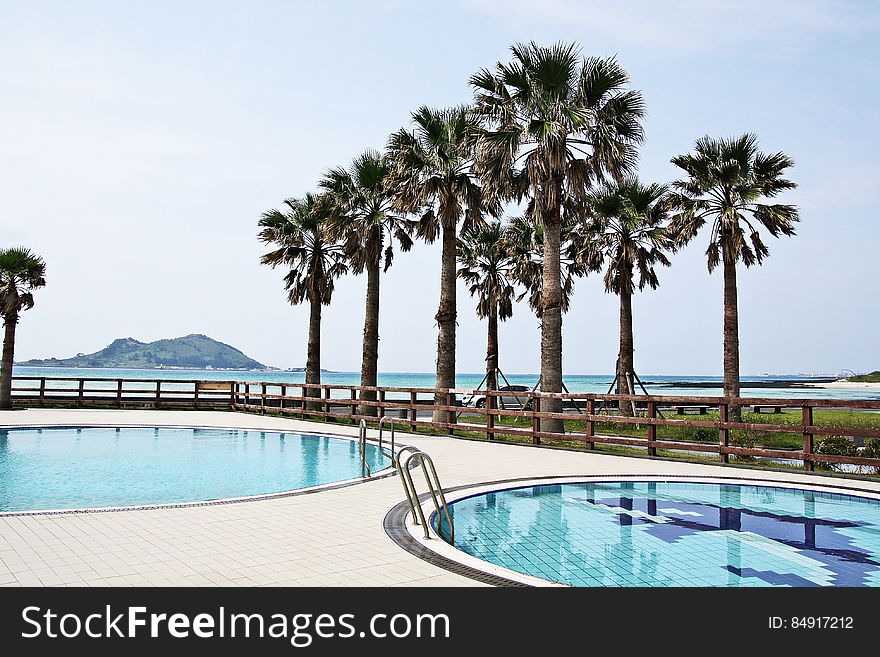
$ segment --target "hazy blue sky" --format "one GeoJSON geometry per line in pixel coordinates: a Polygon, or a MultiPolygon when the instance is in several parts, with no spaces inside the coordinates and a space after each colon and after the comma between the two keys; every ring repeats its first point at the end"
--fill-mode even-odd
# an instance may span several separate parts
{"type": "MultiPolygon", "coordinates": [[[[20,325],[17,357],[63,357],[99,349],[121,335],[147,340],[199,332],[230,343],[263,362],[284,367],[304,364],[307,308],[287,306],[279,272],[260,266],[255,224],[262,211],[313,188],[322,171],[368,148],[377,148],[421,104],[441,106],[470,101],[469,75],[506,58],[514,41],[577,40],[586,55],[616,55],[646,98],[648,113],[640,173],[644,180],[670,181],[678,175],[669,158],[690,149],[696,138],[755,131],[764,150],[784,150],[797,160],[791,175],[801,187],[788,198],[802,208],[799,237],[772,242],[767,264],[740,274],[742,372],[826,372],[880,368],[877,291],[880,85],[880,4],[873,2],[661,2],[578,2],[574,0],[462,0],[455,2],[0,2],[0,245],[27,244],[48,260],[48,284],[20,325]]],[[[721,275],[706,272],[703,239],[699,238],[661,273],[661,289],[635,298],[636,368],[643,373],[719,374],[721,370],[721,275]]],[[[380,365],[382,371],[433,371],[440,249],[418,244],[411,254],[400,256],[383,280],[380,365]]],[[[564,329],[566,372],[601,373],[612,371],[617,349],[617,299],[603,293],[600,276],[580,281],[564,329]]],[[[359,368],[365,279],[351,276],[340,283],[334,304],[324,314],[323,366],[334,370],[359,368]]],[[[539,368],[538,323],[523,304],[501,330],[501,365],[508,372],[534,372],[539,368]]],[[[484,367],[485,325],[473,316],[473,302],[460,286],[458,370],[471,373],[484,367]]]]}

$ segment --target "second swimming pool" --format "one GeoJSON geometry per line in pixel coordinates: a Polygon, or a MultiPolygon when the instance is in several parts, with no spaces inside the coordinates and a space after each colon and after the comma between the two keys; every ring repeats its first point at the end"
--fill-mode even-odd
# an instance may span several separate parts
{"type": "MultiPolygon", "coordinates": [[[[666,481],[611,481],[527,486],[480,494],[453,502],[450,507],[455,527],[454,546],[472,556],[519,573],[574,586],[880,586],[880,499],[775,486],[666,481]]],[[[444,517],[441,535],[450,535],[444,517]]]]}

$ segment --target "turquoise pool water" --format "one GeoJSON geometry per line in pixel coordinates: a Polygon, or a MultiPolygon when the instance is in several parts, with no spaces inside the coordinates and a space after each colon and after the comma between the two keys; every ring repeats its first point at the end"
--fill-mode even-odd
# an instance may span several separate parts
{"type": "MultiPolygon", "coordinates": [[[[180,428],[0,428],[0,512],[178,503],[282,492],[359,477],[361,469],[357,442],[347,439],[266,431],[180,428]]],[[[389,465],[391,460],[374,445],[367,444],[367,460],[373,473],[389,465]]]]}
{"type": "MultiPolygon", "coordinates": [[[[455,527],[455,547],[488,562],[543,579],[578,586],[880,586],[880,500],[815,491],[751,485],[673,482],[589,482],[524,487],[477,495],[452,503],[451,510],[455,527]]],[[[449,536],[445,518],[440,533],[449,536]]]]}

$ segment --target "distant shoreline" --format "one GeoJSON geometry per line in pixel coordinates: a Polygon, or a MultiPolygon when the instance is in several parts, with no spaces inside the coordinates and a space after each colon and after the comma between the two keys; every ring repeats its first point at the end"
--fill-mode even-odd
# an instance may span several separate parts
{"type": "MultiPolygon", "coordinates": [[[[19,367],[39,369],[54,369],[113,370],[156,371],[167,371],[232,372],[277,373],[304,373],[306,368],[280,369],[271,369],[265,368],[259,369],[218,368],[180,367],[145,367],[123,366],[80,366],[57,364],[31,364],[27,361],[20,363],[13,363],[14,367],[19,367]]],[[[332,374],[343,372],[321,369],[320,372],[332,374]]]]}
{"type": "MultiPolygon", "coordinates": [[[[832,377],[812,377],[801,379],[777,379],[762,381],[740,381],[739,388],[808,388],[818,386],[827,386],[840,380],[832,377]]],[[[679,381],[673,382],[651,381],[645,381],[643,385],[650,385],[677,388],[723,388],[723,381],[679,381]]],[[[851,384],[855,386],[860,384],[851,384]]]]}

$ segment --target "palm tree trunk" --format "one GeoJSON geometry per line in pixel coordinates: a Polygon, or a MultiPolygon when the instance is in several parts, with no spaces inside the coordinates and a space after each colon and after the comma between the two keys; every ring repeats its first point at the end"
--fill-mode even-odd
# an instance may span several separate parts
{"type": "MultiPolygon", "coordinates": [[[[724,261],[724,351],[723,363],[724,367],[724,397],[740,397],[738,314],[736,267],[735,261],[729,262],[725,256],[724,261]]],[[[729,420],[736,422],[741,422],[741,409],[739,405],[731,405],[728,410],[729,420]]]]}
{"type": "MultiPolygon", "coordinates": [[[[438,311],[435,317],[439,328],[436,367],[436,389],[455,388],[456,319],[456,223],[444,224],[442,230],[440,301],[438,311]]],[[[447,411],[434,410],[433,415],[433,422],[447,422],[447,411]]],[[[435,405],[446,405],[446,393],[436,392],[434,401],[435,405]]]]}
{"type": "Polygon", "coordinates": [[[492,303],[488,317],[488,333],[487,346],[486,369],[486,388],[490,390],[498,390],[498,379],[497,375],[499,359],[498,354],[498,307],[497,303],[492,303]]]}
{"type": "MultiPolygon", "coordinates": [[[[554,200],[550,203],[543,221],[543,259],[541,339],[541,392],[562,393],[562,297],[560,259],[561,225],[560,203],[561,197],[561,181],[556,181],[557,191],[554,200]]],[[[540,419],[541,430],[545,432],[564,433],[564,425],[562,419],[540,419]]],[[[541,399],[541,411],[557,413],[562,412],[561,399],[541,399]]]]}
{"type": "MultiPolygon", "coordinates": [[[[630,395],[634,394],[631,384],[634,370],[633,324],[632,313],[632,294],[622,289],[619,295],[620,307],[620,322],[619,349],[617,378],[617,394],[630,395]]],[[[633,403],[628,401],[620,401],[619,410],[622,416],[632,417],[634,413],[633,403]]]]}
{"type": "MultiPolygon", "coordinates": [[[[361,381],[361,386],[377,386],[379,331],[381,241],[373,239],[373,244],[366,246],[371,254],[371,260],[367,266],[367,282],[365,315],[363,335],[361,381]]],[[[360,415],[377,416],[379,411],[375,405],[363,403],[357,408],[360,415]]],[[[360,392],[362,401],[376,401],[376,392],[364,390],[360,392]]]]}
{"type": "MultiPolygon", "coordinates": [[[[321,322],[322,306],[319,299],[310,299],[310,308],[309,325],[305,384],[320,384],[321,378],[320,370],[321,332],[321,322]]],[[[321,387],[311,388],[307,386],[304,397],[321,397],[321,387]]],[[[309,409],[320,409],[320,403],[310,402],[305,407],[309,409]]]]}
{"type": "Polygon", "coordinates": [[[11,396],[12,372],[14,358],[14,348],[15,334],[18,318],[16,313],[9,313],[4,318],[4,324],[5,328],[2,355],[2,365],[0,365],[0,409],[12,409],[11,396]]]}

